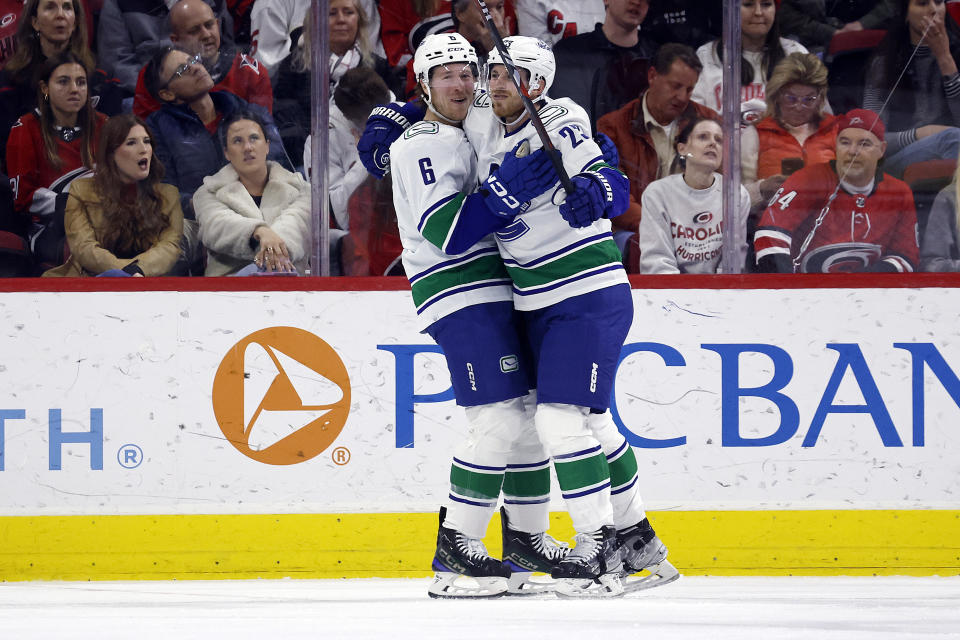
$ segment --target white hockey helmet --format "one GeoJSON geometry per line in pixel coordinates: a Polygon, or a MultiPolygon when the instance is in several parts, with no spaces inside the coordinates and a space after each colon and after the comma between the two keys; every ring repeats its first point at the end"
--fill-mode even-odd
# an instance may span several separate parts
{"type": "MultiPolygon", "coordinates": [[[[478,64],[478,60],[475,50],[465,38],[458,33],[445,33],[443,34],[431,34],[425,37],[415,52],[413,65],[415,76],[418,82],[422,80],[425,84],[429,84],[429,71],[435,67],[455,63],[463,63],[472,64],[476,70],[478,64]]],[[[429,102],[429,91],[426,96],[429,102]]]]}
{"type": "MultiPolygon", "coordinates": [[[[532,91],[540,88],[542,83],[543,91],[541,95],[545,95],[552,84],[556,70],[556,64],[554,55],[549,45],[537,38],[528,36],[511,36],[503,39],[514,65],[518,68],[527,70],[530,76],[528,89],[532,91]]],[[[504,64],[498,49],[494,48],[488,55],[486,65],[487,70],[495,64],[504,64]]]]}

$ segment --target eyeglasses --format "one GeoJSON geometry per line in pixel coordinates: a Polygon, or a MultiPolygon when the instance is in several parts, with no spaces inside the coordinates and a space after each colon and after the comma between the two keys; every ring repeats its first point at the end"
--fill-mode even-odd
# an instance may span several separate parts
{"type": "Polygon", "coordinates": [[[785,104],[792,107],[799,104],[804,107],[807,108],[813,107],[819,101],[820,97],[819,95],[801,97],[789,94],[783,94],[781,97],[785,104]]]}
{"type": "Polygon", "coordinates": [[[201,57],[199,54],[190,58],[184,63],[176,68],[171,76],[164,84],[162,88],[167,88],[171,82],[182,77],[191,67],[201,62],[201,57]]]}

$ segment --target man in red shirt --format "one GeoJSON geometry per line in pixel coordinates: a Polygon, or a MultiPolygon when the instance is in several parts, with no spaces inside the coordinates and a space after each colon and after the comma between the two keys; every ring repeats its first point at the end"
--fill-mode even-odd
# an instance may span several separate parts
{"type": "MultiPolygon", "coordinates": [[[[213,91],[226,90],[248,102],[262,106],[272,113],[273,99],[271,83],[266,69],[254,58],[232,48],[221,50],[221,42],[219,22],[208,4],[200,0],[181,0],[170,9],[170,40],[178,47],[190,53],[200,55],[215,84],[213,91]]],[[[159,108],[160,104],[151,96],[144,83],[144,69],[141,69],[137,82],[133,110],[140,117],[144,119],[159,108]]]]}
{"type": "Polygon", "coordinates": [[[909,272],[915,269],[918,259],[915,207],[912,192],[906,184],[879,169],[878,164],[886,149],[884,124],[872,110],[854,109],[839,119],[835,161],[809,166],[791,175],[772,199],[759,224],[754,241],[759,270],[765,272],[793,273],[874,272],[909,272]]]}

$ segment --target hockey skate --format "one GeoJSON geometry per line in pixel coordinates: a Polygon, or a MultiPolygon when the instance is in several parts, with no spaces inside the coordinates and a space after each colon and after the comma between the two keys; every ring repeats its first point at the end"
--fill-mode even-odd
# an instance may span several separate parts
{"type": "Polygon", "coordinates": [[[640,523],[617,532],[617,541],[620,549],[623,566],[621,577],[625,594],[662,586],[679,579],[681,573],[666,559],[667,550],[656,534],[645,517],[640,523]],[[630,577],[645,570],[650,573],[640,576],[630,577]]]}
{"type": "Polygon", "coordinates": [[[624,592],[621,582],[622,564],[616,537],[616,529],[612,526],[605,526],[599,531],[577,534],[575,547],[559,564],[551,574],[557,581],[555,592],[562,597],[593,598],[622,596],[624,592]]]}
{"type": "Polygon", "coordinates": [[[510,528],[506,509],[500,507],[503,548],[503,564],[512,572],[508,584],[508,595],[534,595],[552,591],[556,581],[549,575],[570,551],[567,543],[559,543],[546,533],[528,533],[515,530],[510,528]],[[546,574],[546,576],[534,576],[534,572],[546,574]]]}
{"type": "Polygon", "coordinates": [[[503,596],[507,591],[510,572],[498,559],[490,557],[481,539],[469,537],[459,531],[443,526],[446,509],[441,508],[436,550],[432,565],[436,575],[428,590],[428,595],[433,598],[489,598],[503,596]]]}

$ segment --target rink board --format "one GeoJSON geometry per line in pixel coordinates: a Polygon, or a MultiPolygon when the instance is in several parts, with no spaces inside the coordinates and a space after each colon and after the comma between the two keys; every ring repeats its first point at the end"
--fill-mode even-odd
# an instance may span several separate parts
{"type": "MultiPolygon", "coordinates": [[[[418,333],[408,291],[393,279],[338,281],[319,291],[306,279],[275,280],[257,291],[234,279],[192,281],[155,279],[141,292],[126,283],[3,282],[0,298],[0,557],[0,578],[8,580],[224,577],[424,576],[436,531],[436,509],[445,497],[449,457],[464,433],[463,414],[452,401],[444,361],[428,337],[418,333]]],[[[912,276],[887,289],[868,288],[858,279],[709,278],[635,279],[635,320],[625,346],[612,399],[616,420],[637,453],[645,503],[677,566],[691,574],[960,574],[960,398],[959,279],[912,276]]],[[[555,495],[555,534],[568,538],[569,524],[555,495]]]]}

